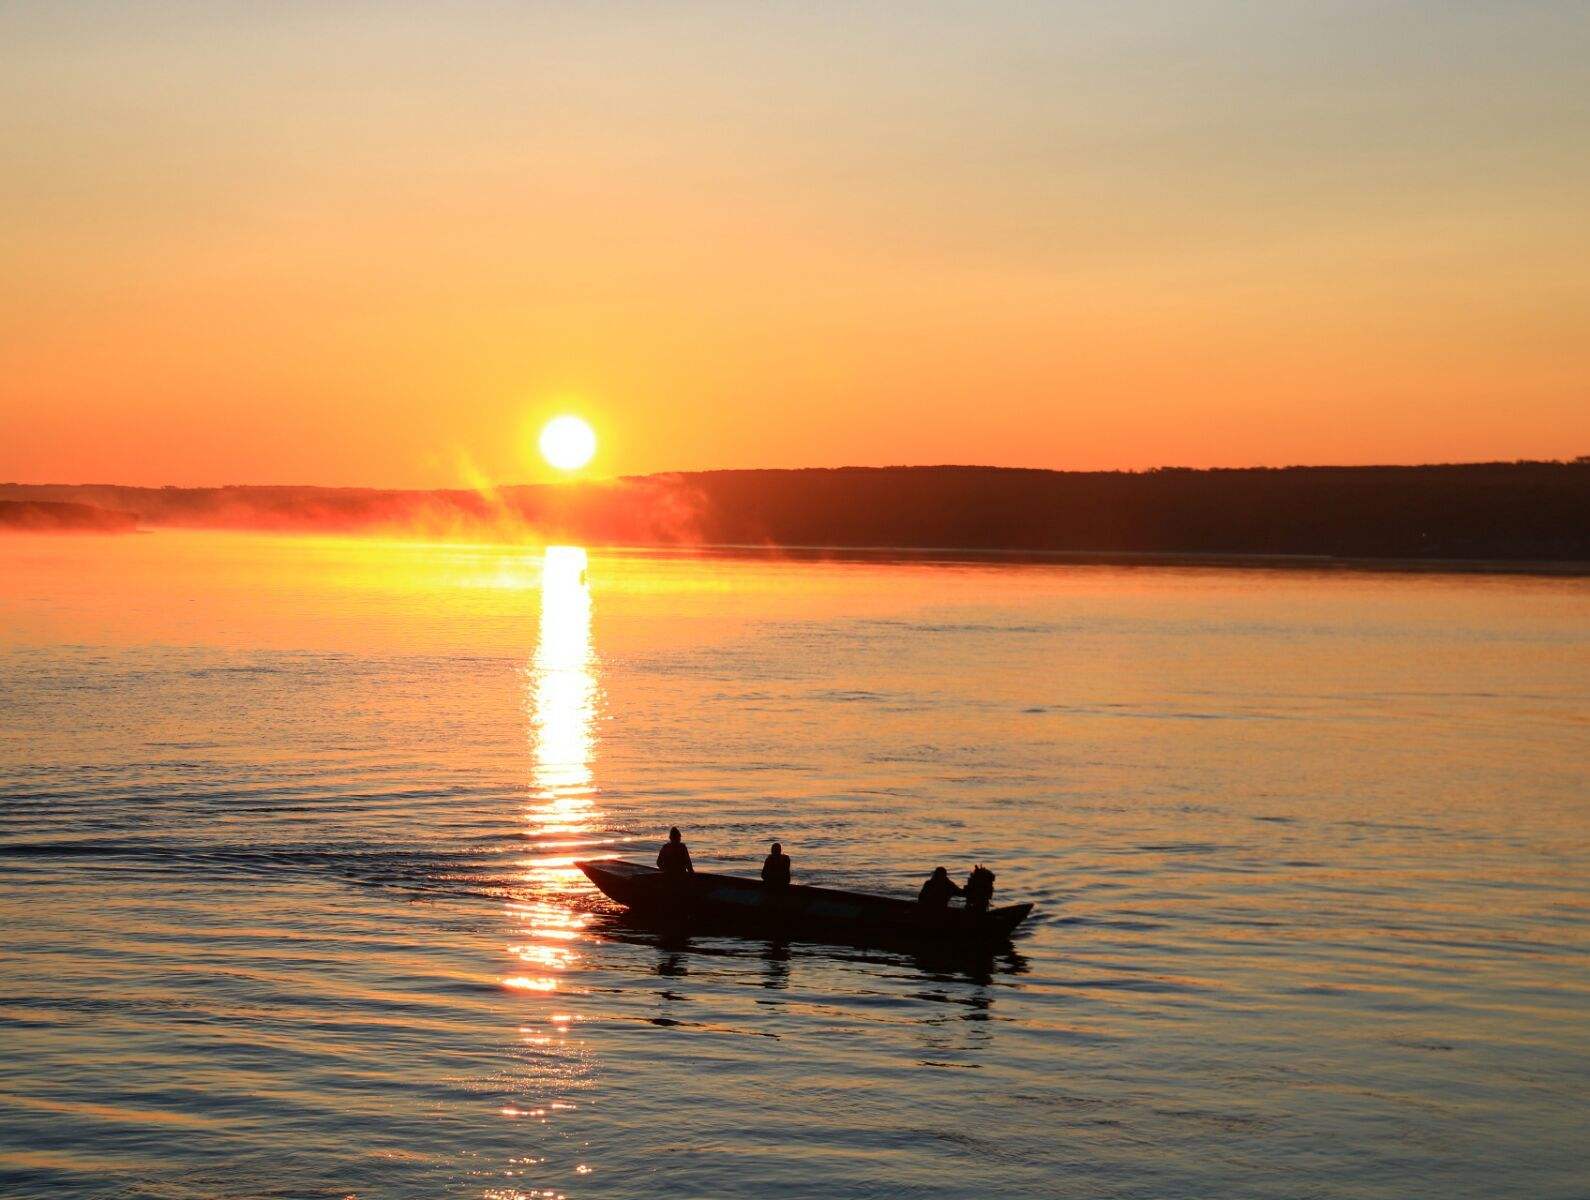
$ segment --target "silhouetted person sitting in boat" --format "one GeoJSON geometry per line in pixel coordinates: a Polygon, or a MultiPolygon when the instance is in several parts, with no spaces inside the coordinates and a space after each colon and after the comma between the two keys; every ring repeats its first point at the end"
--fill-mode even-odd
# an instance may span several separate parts
{"type": "Polygon", "coordinates": [[[665,876],[681,878],[685,875],[694,873],[690,855],[687,846],[682,840],[680,830],[676,827],[670,827],[669,839],[661,848],[657,857],[657,866],[665,876]]]}
{"type": "Polygon", "coordinates": [[[782,888],[788,887],[791,879],[791,858],[783,852],[780,843],[775,842],[771,846],[770,852],[765,859],[761,871],[761,877],[766,886],[782,888]]]}
{"type": "Polygon", "coordinates": [[[927,908],[940,909],[947,907],[949,901],[952,896],[963,894],[963,890],[949,878],[946,868],[940,866],[935,869],[930,877],[923,885],[919,893],[918,902],[927,908]]]}
{"type": "Polygon", "coordinates": [[[980,864],[974,867],[963,890],[966,900],[966,907],[969,912],[979,914],[987,912],[993,893],[995,874],[980,864]]]}

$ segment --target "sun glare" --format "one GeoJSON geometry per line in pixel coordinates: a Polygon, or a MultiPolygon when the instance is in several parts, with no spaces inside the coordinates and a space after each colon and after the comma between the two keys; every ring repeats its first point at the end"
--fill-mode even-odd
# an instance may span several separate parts
{"type": "Polygon", "coordinates": [[[550,420],[539,435],[539,447],[544,459],[552,466],[561,470],[576,470],[585,466],[594,456],[597,443],[595,432],[587,422],[577,416],[563,415],[550,420]]]}

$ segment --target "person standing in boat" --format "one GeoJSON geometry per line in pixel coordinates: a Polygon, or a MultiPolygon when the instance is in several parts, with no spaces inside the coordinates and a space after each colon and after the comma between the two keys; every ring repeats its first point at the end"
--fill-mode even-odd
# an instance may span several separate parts
{"type": "Polygon", "coordinates": [[[683,841],[678,827],[670,827],[668,841],[663,845],[657,856],[657,867],[665,876],[678,877],[694,873],[693,866],[687,845],[683,841]]]}
{"type": "Polygon", "coordinates": [[[791,858],[782,851],[781,843],[773,842],[770,851],[765,859],[761,871],[763,883],[770,887],[785,888],[789,887],[791,876],[791,858]]]}
{"type": "Polygon", "coordinates": [[[946,867],[940,866],[935,868],[931,876],[923,885],[919,892],[918,901],[922,906],[932,909],[946,908],[951,897],[963,894],[963,889],[950,880],[946,867]]]}

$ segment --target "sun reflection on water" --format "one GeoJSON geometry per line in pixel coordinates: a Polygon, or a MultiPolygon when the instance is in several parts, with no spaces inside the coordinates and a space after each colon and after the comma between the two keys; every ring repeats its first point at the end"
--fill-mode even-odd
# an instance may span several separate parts
{"type": "Polygon", "coordinates": [[[505,986],[527,991],[553,992],[578,955],[578,935],[590,918],[566,905],[567,896],[580,890],[583,877],[573,863],[592,845],[590,834],[596,813],[592,765],[594,742],[593,725],[600,696],[591,637],[591,609],[585,549],[557,545],[546,549],[542,562],[540,627],[535,653],[528,671],[530,734],[533,757],[533,790],[526,814],[534,853],[522,861],[527,898],[510,906],[526,932],[524,943],[509,948],[527,971],[504,981],[505,986]]]}

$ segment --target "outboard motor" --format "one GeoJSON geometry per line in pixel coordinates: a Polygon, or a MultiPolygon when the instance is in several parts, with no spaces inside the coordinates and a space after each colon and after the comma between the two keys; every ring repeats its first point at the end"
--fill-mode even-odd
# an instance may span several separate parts
{"type": "Polygon", "coordinates": [[[971,871],[964,889],[965,904],[968,911],[977,914],[986,913],[994,890],[995,874],[980,864],[971,871]]]}

